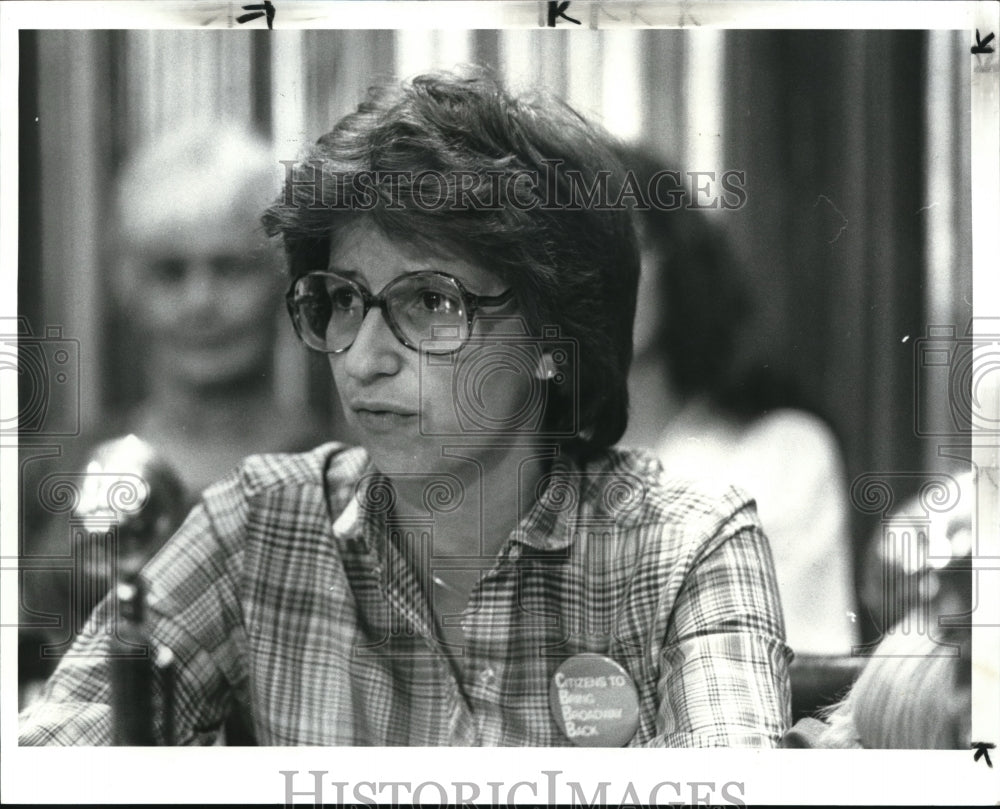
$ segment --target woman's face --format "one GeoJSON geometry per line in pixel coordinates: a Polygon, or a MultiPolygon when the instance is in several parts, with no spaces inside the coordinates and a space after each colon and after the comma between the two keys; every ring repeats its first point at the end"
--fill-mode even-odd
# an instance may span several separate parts
{"type": "Polygon", "coordinates": [[[232,384],[267,371],[282,281],[268,252],[251,248],[257,241],[247,223],[220,210],[218,217],[176,228],[167,213],[144,233],[132,235],[129,246],[131,275],[125,302],[130,315],[150,338],[150,363],[156,374],[173,385],[200,388],[232,384]]]}
{"type": "MultiPolygon", "coordinates": [[[[525,442],[531,434],[531,423],[524,418],[537,394],[541,372],[529,358],[538,356],[538,347],[530,340],[510,340],[510,336],[525,333],[515,300],[500,307],[479,313],[469,342],[453,355],[426,355],[401,344],[376,306],[367,313],[351,346],[342,353],[329,355],[335,383],[348,421],[381,473],[428,474],[452,466],[443,457],[448,447],[461,447],[460,454],[492,467],[513,453],[512,445],[525,442]]],[[[349,277],[375,295],[401,275],[430,270],[451,274],[472,294],[491,296],[507,291],[505,283],[494,274],[463,259],[431,256],[388,238],[371,221],[361,220],[344,231],[331,247],[328,270],[349,277]]]]}

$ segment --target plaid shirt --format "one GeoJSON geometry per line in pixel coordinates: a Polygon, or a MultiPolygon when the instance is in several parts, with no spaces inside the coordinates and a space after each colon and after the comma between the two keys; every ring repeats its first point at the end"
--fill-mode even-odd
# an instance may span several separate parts
{"type": "MultiPolygon", "coordinates": [[[[392,492],[361,450],[326,444],[306,454],[258,456],[206,492],[179,532],[143,571],[150,588],[147,624],[153,643],[169,646],[177,662],[175,737],[180,743],[212,743],[234,704],[249,712],[261,745],[568,745],[550,711],[548,695],[553,673],[566,658],[585,651],[610,655],[628,671],[639,694],[639,727],[628,746],[776,746],[790,722],[789,659],[771,555],[751,501],[732,488],[710,489],[663,479],[658,461],[643,453],[613,450],[584,467],[557,457],[538,488],[543,492],[493,559],[463,561],[484,570],[462,619],[466,644],[456,653],[443,650],[415,565],[427,562],[435,508],[447,509],[456,478],[447,475],[428,486],[428,517],[405,524],[393,521],[392,492]]],[[[99,609],[36,701],[20,717],[20,744],[108,744],[112,734],[107,652],[112,627],[99,609]]]]}

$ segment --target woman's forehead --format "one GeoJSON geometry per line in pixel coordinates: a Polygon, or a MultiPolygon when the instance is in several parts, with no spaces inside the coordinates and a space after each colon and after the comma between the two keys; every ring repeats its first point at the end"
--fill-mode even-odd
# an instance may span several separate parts
{"type": "Polygon", "coordinates": [[[366,218],[352,223],[341,230],[331,240],[327,269],[359,276],[374,291],[400,275],[419,271],[434,270],[452,275],[475,293],[483,295],[497,294],[507,288],[502,279],[495,273],[484,268],[467,257],[445,250],[436,251],[423,244],[411,242],[387,235],[375,222],[366,218]]]}

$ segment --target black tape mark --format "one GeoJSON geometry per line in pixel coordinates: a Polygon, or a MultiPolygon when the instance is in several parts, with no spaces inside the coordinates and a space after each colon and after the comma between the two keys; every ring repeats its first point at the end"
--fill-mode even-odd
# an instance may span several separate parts
{"type": "Polygon", "coordinates": [[[980,34],[978,29],[976,29],[976,44],[970,48],[971,54],[984,54],[993,53],[994,48],[989,46],[989,43],[994,39],[994,35],[992,32],[987,35],[985,39],[980,40],[980,34]]]}
{"type": "Polygon", "coordinates": [[[561,17],[566,20],[575,24],[580,25],[580,21],[569,16],[564,13],[570,4],[569,0],[564,0],[564,2],[558,2],[552,1],[547,4],[548,13],[547,16],[547,27],[555,27],[557,18],[561,17]]]}
{"type": "Polygon", "coordinates": [[[974,757],[974,761],[978,761],[983,756],[987,765],[992,769],[993,766],[988,751],[996,747],[995,743],[977,742],[971,744],[971,747],[976,750],[974,757]]]}
{"type": "Polygon", "coordinates": [[[250,13],[240,15],[236,19],[239,24],[243,24],[265,16],[268,29],[273,31],[273,22],[276,15],[276,9],[271,0],[264,0],[264,2],[259,4],[253,4],[242,6],[242,8],[250,13]]]}

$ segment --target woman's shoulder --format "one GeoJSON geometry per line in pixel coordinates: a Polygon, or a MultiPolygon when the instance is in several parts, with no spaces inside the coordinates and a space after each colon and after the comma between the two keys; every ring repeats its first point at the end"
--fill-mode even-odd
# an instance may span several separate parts
{"type": "Polygon", "coordinates": [[[213,545],[216,553],[235,558],[243,553],[249,531],[264,530],[275,521],[296,525],[296,531],[322,524],[328,517],[327,503],[330,484],[340,485],[342,491],[352,491],[357,472],[364,468],[365,452],[338,442],[328,442],[303,453],[269,453],[248,456],[225,477],[204,490],[179,532],[198,535],[197,545],[213,545]],[[206,532],[215,538],[213,543],[206,543],[203,536],[206,532]]]}
{"type": "Polygon", "coordinates": [[[211,499],[223,491],[236,488],[245,499],[276,489],[297,489],[307,486],[324,486],[327,481],[355,478],[362,472],[368,457],[362,448],[351,447],[341,442],[330,441],[303,452],[262,453],[249,456],[227,477],[207,489],[205,493],[206,499],[211,499]]]}

